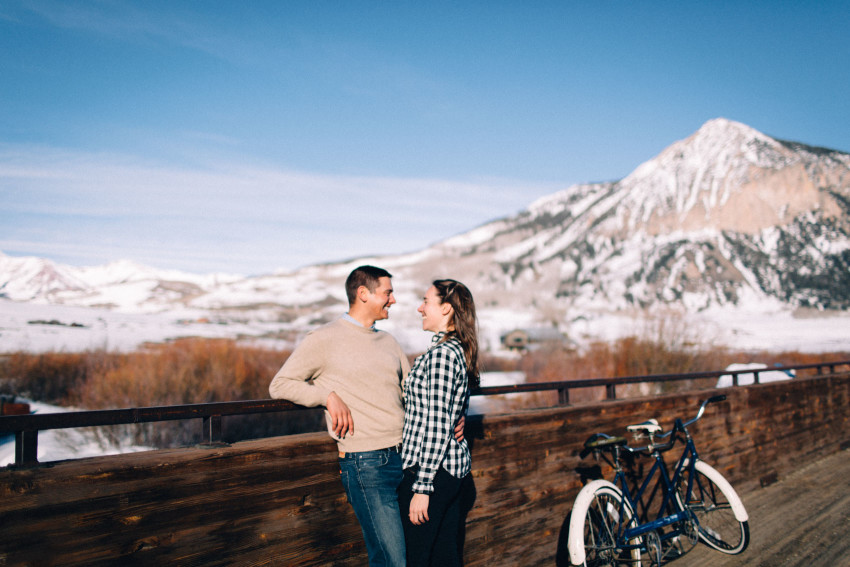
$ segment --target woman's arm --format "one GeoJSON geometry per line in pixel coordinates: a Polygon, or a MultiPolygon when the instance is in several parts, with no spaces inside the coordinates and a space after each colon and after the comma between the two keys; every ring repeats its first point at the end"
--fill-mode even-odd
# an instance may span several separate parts
{"type": "Polygon", "coordinates": [[[425,367],[427,398],[427,408],[422,408],[425,418],[419,437],[421,445],[418,474],[412,488],[415,493],[426,494],[433,492],[433,480],[448,448],[450,441],[453,436],[457,418],[455,404],[457,397],[456,378],[463,366],[454,349],[443,343],[429,352],[425,367]]]}

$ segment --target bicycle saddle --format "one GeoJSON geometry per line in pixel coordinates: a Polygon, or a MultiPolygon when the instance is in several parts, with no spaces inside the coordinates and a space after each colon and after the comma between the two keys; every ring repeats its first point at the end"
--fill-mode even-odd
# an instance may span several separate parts
{"type": "Polygon", "coordinates": [[[645,431],[652,434],[661,432],[662,430],[656,419],[651,419],[641,423],[627,426],[626,429],[630,432],[645,431]]]}

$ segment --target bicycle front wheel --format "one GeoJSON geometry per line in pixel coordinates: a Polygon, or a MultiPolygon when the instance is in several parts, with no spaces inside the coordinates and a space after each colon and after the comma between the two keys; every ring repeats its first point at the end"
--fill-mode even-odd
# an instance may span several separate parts
{"type": "Polygon", "coordinates": [[[637,525],[629,503],[624,501],[622,494],[611,482],[596,480],[585,486],[577,497],[570,521],[569,542],[570,559],[572,564],[588,567],[640,567],[640,537],[627,542],[622,536],[625,529],[637,525]]]}
{"type": "Polygon", "coordinates": [[[695,520],[699,539],[716,550],[730,555],[742,553],[749,544],[748,517],[741,501],[737,494],[725,478],[711,466],[701,461],[697,461],[692,469],[687,466],[683,469],[681,481],[676,495],[679,505],[690,510],[695,520]],[[689,484],[691,488],[690,495],[686,494],[689,484]]]}

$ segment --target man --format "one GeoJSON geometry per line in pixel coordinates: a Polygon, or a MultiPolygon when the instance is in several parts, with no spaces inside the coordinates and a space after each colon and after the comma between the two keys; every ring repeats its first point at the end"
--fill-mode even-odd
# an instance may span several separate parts
{"type": "Polygon", "coordinates": [[[350,309],[342,317],[309,333],[290,356],[272,380],[269,390],[272,397],[286,399],[305,406],[325,406],[330,435],[337,441],[342,482],[362,529],[371,566],[404,566],[406,561],[404,539],[396,490],[403,477],[399,451],[402,435],[404,412],[402,397],[402,383],[410,368],[408,359],[395,339],[388,333],[374,329],[374,322],[388,318],[388,309],[395,303],[390,275],[386,270],[372,266],[361,266],[352,271],[345,284],[350,309]]]}

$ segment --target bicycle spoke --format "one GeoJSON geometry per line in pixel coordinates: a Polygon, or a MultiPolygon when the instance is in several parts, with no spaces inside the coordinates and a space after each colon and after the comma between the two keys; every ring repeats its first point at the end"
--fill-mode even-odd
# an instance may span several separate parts
{"type": "Polygon", "coordinates": [[[621,523],[622,513],[620,496],[612,491],[606,489],[595,494],[587,510],[584,526],[584,544],[586,556],[585,564],[589,567],[609,567],[638,565],[639,558],[635,561],[639,556],[637,550],[623,549],[618,539],[624,527],[621,523]]]}
{"type": "MultiPolygon", "coordinates": [[[[739,522],[736,518],[728,497],[721,488],[717,485],[705,474],[697,470],[687,469],[681,482],[679,499],[680,503],[687,501],[687,507],[694,516],[697,529],[698,537],[708,545],[721,552],[734,554],[739,553],[747,547],[749,537],[746,522],[739,522]],[[692,494],[688,497],[681,493],[687,490],[688,482],[688,477],[691,477],[692,494]]],[[[714,471],[701,462],[701,467],[714,471]]],[[[712,474],[718,474],[715,470],[712,474]]]]}

